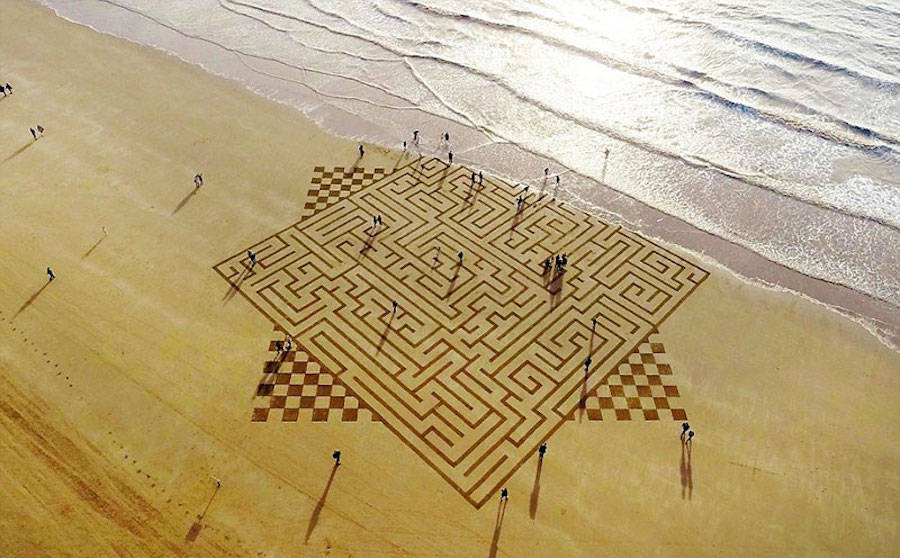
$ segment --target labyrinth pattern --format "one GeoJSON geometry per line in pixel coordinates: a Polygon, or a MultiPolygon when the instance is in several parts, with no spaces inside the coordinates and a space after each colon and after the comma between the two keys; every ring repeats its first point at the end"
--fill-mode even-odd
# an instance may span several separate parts
{"type": "Polygon", "coordinates": [[[643,238],[532,192],[517,209],[516,198],[525,191],[487,176],[482,184],[472,184],[471,170],[432,160],[416,160],[248,248],[256,254],[258,263],[251,268],[244,249],[214,267],[230,285],[277,326],[292,335],[300,347],[379,417],[383,423],[478,508],[484,504],[529,455],[596,392],[601,413],[607,397],[596,389],[707,276],[706,272],[678,255],[643,238]],[[569,262],[564,272],[543,271],[544,259],[565,253],[569,262]],[[372,225],[376,214],[384,217],[381,226],[372,225]]]}
{"type": "MultiPolygon", "coordinates": [[[[276,341],[271,341],[269,350],[274,356],[264,366],[262,378],[257,388],[257,403],[251,420],[258,422],[277,420],[284,422],[358,422],[380,422],[380,418],[336,377],[321,368],[320,364],[302,348],[279,352],[276,348],[276,341]]],[[[657,420],[670,418],[677,421],[687,421],[687,413],[675,403],[679,393],[671,378],[671,366],[665,362],[665,349],[657,334],[653,333],[613,372],[607,375],[594,391],[584,394],[576,411],[570,413],[568,420],[608,421],[657,420]]]]}

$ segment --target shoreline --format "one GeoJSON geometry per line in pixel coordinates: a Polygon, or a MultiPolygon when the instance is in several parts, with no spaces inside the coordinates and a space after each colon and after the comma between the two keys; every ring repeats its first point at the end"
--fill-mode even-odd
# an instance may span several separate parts
{"type": "MultiPolygon", "coordinates": [[[[642,324],[659,326],[639,359],[666,387],[667,406],[648,419],[645,408],[595,421],[579,412],[551,434],[546,460],[530,454],[502,481],[510,495],[501,530],[495,493],[481,509],[466,500],[443,474],[462,479],[466,466],[437,468],[396,431],[404,425],[352,375],[395,363],[399,371],[370,376],[420,383],[442,364],[430,342],[409,350],[398,339],[452,322],[442,335],[458,348],[444,386],[392,392],[403,408],[458,428],[487,425],[484,435],[504,440],[490,424],[504,406],[555,385],[545,380],[565,368],[551,360],[520,368],[528,374],[494,373],[498,389],[488,394],[453,369],[474,370],[468,359],[488,359],[489,348],[461,344],[482,328],[506,335],[496,347],[513,362],[522,347],[540,347],[549,358],[571,357],[579,373],[594,309],[613,322],[617,292],[658,303],[640,285],[667,285],[660,268],[645,268],[621,290],[601,285],[583,311],[570,296],[557,308],[527,268],[545,252],[570,251],[573,294],[602,263],[587,262],[588,235],[569,236],[550,210],[594,222],[574,208],[546,202],[528,210],[518,230],[525,244],[506,240],[515,189],[485,172],[483,196],[498,210],[485,225],[498,232],[491,247],[468,228],[439,225],[435,233],[449,236],[436,270],[429,252],[393,248],[424,239],[421,221],[465,209],[463,168],[450,169],[448,183],[392,179],[416,158],[368,144],[360,161],[356,143],[326,132],[298,111],[162,52],[65,21],[43,6],[25,0],[0,3],[0,78],[15,85],[15,95],[0,100],[0,154],[5,201],[0,211],[0,446],[0,544],[3,555],[404,556],[645,556],[888,554],[900,544],[896,523],[899,447],[883,435],[900,426],[900,356],[854,323],[798,296],[753,285],[678,248],[670,251],[710,274],[674,309],[642,324]],[[260,398],[262,384],[297,372],[271,374],[276,334],[264,298],[299,324],[297,346],[309,347],[324,337],[336,342],[311,353],[332,374],[337,360],[356,368],[333,375],[357,395],[356,409],[376,410],[383,421],[284,417],[273,404],[269,421],[255,420],[273,398],[260,398]],[[279,257],[253,243],[287,227],[343,264],[279,257]],[[317,209],[325,175],[349,166],[365,168],[375,182],[317,209]],[[248,247],[259,253],[262,271],[237,294],[216,262],[243,260],[248,247]],[[352,263],[374,213],[384,213],[386,227],[364,259],[352,263]],[[666,408],[683,410],[697,434],[692,459],[679,442],[680,420],[666,408]],[[464,272],[452,300],[454,254],[465,245],[472,272],[464,272]],[[560,242],[528,254],[528,231],[547,232],[560,242]],[[507,293],[522,289],[532,297],[530,316],[507,293]],[[463,404],[461,411],[419,405],[434,397],[463,404]],[[27,129],[40,121],[46,135],[34,142],[27,129]],[[401,301],[401,312],[391,319],[390,295],[401,301]],[[396,326],[378,351],[375,347],[392,321],[396,326]],[[328,306],[306,305],[312,291],[328,306]],[[198,171],[206,182],[198,191],[191,179],[198,171]],[[50,265],[58,278],[49,284],[43,270],[50,265]],[[474,312],[475,318],[453,318],[454,311],[474,312]],[[341,468],[334,467],[333,451],[342,451],[341,468]]],[[[596,357],[597,374],[621,374],[618,369],[596,357]]],[[[616,340],[612,323],[598,331],[616,340]]]]}
{"type": "MultiPolygon", "coordinates": [[[[779,292],[786,292],[820,305],[860,326],[892,350],[900,352],[900,307],[845,285],[810,275],[786,266],[734,241],[710,233],[615,189],[599,180],[545,158],[541,155],[510,142],[495,143],[485,132],[454,122],[415,106],[406,108],[421,114],[428,123],[439,123],[441,129],[451,130],[454,138],[463,137],[468,146],[454,153],[461,164],[472,163],[466,154],[474,150],[486,150],[509,154],[504,157],[488,157],[495,161],[510,160],[511,164],[482,167],[492,174],[511,182],[538,184],[538,179],[522,173],[522,158],[530,161],[526,168],[538,169],[549,164],[567,169],[561,175],[578,177],[577,185],[561,187],[558,198],[587,213],[638,232],[657,243],[683,250],[707,264],[716,266],[753,285],[779,292]]],[[[277,91],[267,91],[247,80],[188,57],[170,46],[147,42],[70,18],[39,0],[30,0],[50,10],[58,17],[96,32],[116,37],[141,46],[155,49],[213,75],[238,83],[253,94],[297,111],[324,132],[341,138],[373,144],[385,149],[398,150],[393,146],[385,145],[379,140],[384,134],[373,124],[334,105],[298,104],[277,91]]],[[[211,44],[213,49],[223,49],[221,45],[165,27],[185,40],[211,44]]],[[[324,100],[323,92],[305,83],[295,81],[324,100]]],[[[439,147],[421,151],[440,157],[445,150],[439,147]]],[[[141,20],[150,17],[115,5],[141,20]]],[[[157,26],[165,24],[151,19],[157,26]]]]}

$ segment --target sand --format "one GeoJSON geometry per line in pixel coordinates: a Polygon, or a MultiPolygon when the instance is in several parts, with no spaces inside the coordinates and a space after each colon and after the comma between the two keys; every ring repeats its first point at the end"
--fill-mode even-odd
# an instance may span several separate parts
{"type": "MultiPolygon", "coordinates": [[[[351,166],[357,159],[356,144],[323,133],[301,115],[171,57],[67,23],[30,2],[0,3],[0,78],[17,89],[0,103],[0,440],[0,555],[394,556],[745,555],[890,555],[898,549],[898,449],[900,357],[856,325],[806,300],[742,283],[725,270],[704,264],[711,276],[659,326],[690,423],[696,431],[689,486],[685,484],[676,421],[570,422],[554,433],[540,473],[539,499],[532,505],[537,459],[526,461],[507,482],[511,497],[498,530],[496,501],[477,509],[385,427],[368,423],[251,422],[253,396],[272,335],[272,323],[241,297],[234,297],[212,266],[241,249],[298,220],[315,166],[351,166]],[[340,447],[345,461],[332,477],[331,451],[340,447]],[[44,125],[46,136],[32,143],[28,127],[44,125]],[[205,186],[193,193],[193,173],[203,171],[205,186]],[[47,286],[46,266],[59,277],[47,286]]],[[[401,154],[369,145],[363,166],[394,168],[401,154]]]]}

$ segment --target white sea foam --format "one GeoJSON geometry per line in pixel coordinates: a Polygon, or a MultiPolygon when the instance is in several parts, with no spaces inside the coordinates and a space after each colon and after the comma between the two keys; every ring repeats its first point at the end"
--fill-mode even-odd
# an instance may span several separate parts
{"type": "Polygon", "coordinates": [[[565,174],[560,195],[577,201],[588,210],[609,212],[648,234],[673,239],[689,248],[711,254],[744,275],[805,292],[868,317],[896,337],[899,319],[884,318],[900,305],[900,39],[898,10],[829,1],[825,8],[774,0],[761,7],[726,1],[673,0],[651,4],[637,0],[549,3],[538,0],[503,0],[491,3],[457,0],[342,2],[319,0],[198,0],[177,3],[146,0],[41,0],[63,16],[103,31],[172,52],[215,73],[242,81],[255,91],[301,109],[326,129],[393,146],[421,128],[427,146],[437,149],[437,134],[451,130],[457,160],[542,186],[544,165],[565,174]],[[830,293],[788,277],[784,268],[865,294],[830,293]],[[772,262],[767,272],[757,262],[772,262]]]}

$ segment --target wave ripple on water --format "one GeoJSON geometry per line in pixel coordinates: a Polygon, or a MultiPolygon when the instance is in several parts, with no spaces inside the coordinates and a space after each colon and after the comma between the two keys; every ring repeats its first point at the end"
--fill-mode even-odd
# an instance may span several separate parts
{"type": "Polygon", "coordinates": [[[156,2],[152,0],[42,0],[62,16],[138,42],[163,48],[217,73],[241,80],[257,92],[298,107],[325,127],[345,135],[350,128],[369,141],[397,146],[414,129],[422,129],[426,141],[453,128],[454,152],[462,161],[491,169],[519,181],[541,185],[544,165],[564,173],[563,195],[586,209],[615,215],[645,233],[672,237],[653,224],[673,217],[697,234],[675,233],[676,242],[705,253],[711,237],[807,276],[843,286],[883,302],[880,328],[897,331],[897,318],[883,320],[900,306],[900,14],[889,2],[822,1],[809,6],[787,0],[763,0],[750,6],[733,0],[601,1],[575,0],[562,4],[539,0],[376,0],[372,2],[313,0],[196,0],[189,2],[156,2]]]}

